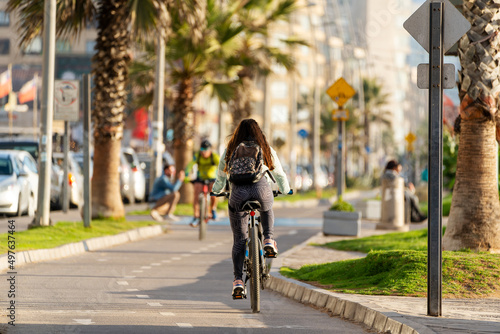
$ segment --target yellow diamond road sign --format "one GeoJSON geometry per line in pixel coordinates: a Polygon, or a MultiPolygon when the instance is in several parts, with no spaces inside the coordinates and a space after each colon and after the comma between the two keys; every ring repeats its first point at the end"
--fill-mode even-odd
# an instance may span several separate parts
{"type": "Polygon", "coordinates": [[[340,78],[331,86],[327,89],[326,93],[336,102],[338,106],[342,106],[351,98],[355,95],[356,91],[342,78],[340,78]]]}
{"type": "Polygon", "coordinates": [[[411,132],[409,132],[409,133],[405,138],[405,140],[409,143],[407,144],[412,145],[413,142],[417,139],[415,134],[411,132]]]}

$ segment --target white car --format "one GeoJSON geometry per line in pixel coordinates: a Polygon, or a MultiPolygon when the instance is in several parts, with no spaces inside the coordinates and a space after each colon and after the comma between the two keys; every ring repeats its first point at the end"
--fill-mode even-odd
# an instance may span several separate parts
{"type": "Polygon", "coordinates": [[[126,160],[130,166],[131,171],[132,175],[132,179],[133,185],[132,185],[134,196],[135,201],[140,202],[145,201],[146,197],[146,180],[144,172],[140,165],[140,162],[138,158],[136,153],[133,148],[128,147],[126,148],[122,148],[122,153],[126,160]]]}
{"type": "Polygon", "coordinates": [[[34,216],[37,204],[38,184],[38,180],[37,167],[36,163],[29,153],[24,151],[10,150],[2,150],[0,153],[0,212],[10,216],[21,215],[26,213],[30,216],[34,216]]]}

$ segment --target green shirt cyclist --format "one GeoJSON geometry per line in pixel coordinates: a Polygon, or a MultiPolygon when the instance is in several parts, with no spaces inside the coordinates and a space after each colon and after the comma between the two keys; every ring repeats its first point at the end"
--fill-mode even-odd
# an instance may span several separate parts
{"type": "MultiPolygon", "coordinates": [[[[210,182],[207,188],[211,190],[217,176],[217,168],[220,158],[218,154],[212,151],[211,144],[208,140],[203,140],[200,146],[200,151],[196,154],[195,154],[193,159],[187,166],[185,170],[186,176],[189,175],[194,166],[197,165],[197,176],[195,180],[192,180],[194,187],[194,197],[193,202],[194,216],[193,221],[189,224],[193,227],[196,227],[199,217],[199,205],[198,198],[203,189],[203,184],[205,180],[211,181],[210,182]]],[[[211,197],[210,202],[211,219],[216,219],[216,197],[211,197]]]]}

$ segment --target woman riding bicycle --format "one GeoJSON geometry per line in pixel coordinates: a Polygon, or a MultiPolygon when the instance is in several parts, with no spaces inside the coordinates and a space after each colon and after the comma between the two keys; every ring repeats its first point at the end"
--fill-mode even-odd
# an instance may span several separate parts
{"type": "Polygon", "coordinates": [[[230,182],[229,217],[233,235],[233,246],[232,253],[234,276],[232,294],[242,294],[244,290],[244,284],[242,280],[247,231],[248,212],[242,212],[241,207],[247,200],[257,200],[261,205],[260,214],[264,237],[264,250],[269,257],[275,257],[278,251],[276,242],[273,238],[274,226],[274,216],[272,208],[274,198],[270,184],[271,180],[267,169],[277,182],[280,191],[284,194],[288,194],[290,190],[289,184],[276,153],[269,145],[264,134],[256,121],[252,119],[246,119],[241,121],[232,136],[220,160],[216,180],[212,192],[218,194],[224,190],[229,172],[228,167],[234,152],[242,142],[250,142],[258,144],[262,150],[263,166],[261,177],[257,182],[244,185],[237,185],[230,182]]]}

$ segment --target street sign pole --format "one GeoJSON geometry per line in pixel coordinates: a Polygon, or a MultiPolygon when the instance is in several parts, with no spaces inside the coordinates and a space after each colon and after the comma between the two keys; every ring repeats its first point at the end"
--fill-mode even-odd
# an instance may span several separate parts
{"type": "Polygon", "coordinates": [[[69,149],[69,121],[64,121],[64,128],[63,149],[63,153],[64,157],[63,164],[63,192],[62,196],[63,200],[62,205],[62,212],[67,213],[69,209],[69,165],[68,161],[69,149]]]}
{"type": "Polygon", "coordinates": [[[443,51],[443,3],[439,2],[434,2],[430,4],[430,27],[429,78],[429,181],[428,185],[429,199],[428,255],[428,315],[433,316],[442,316],[442,252],[441,248],[442,220],[442,132],[442,126],[443,92],[442,87],[443,51]]]}
{"type": "MultiPolygon", "coordinates": [[[[344,179],[344,165],[343,161],[345,149],[344,146],[344,138],[345,120],[338,120],[338,134],[337,167],[337,201],[341,198],[343,193],[344,179]]],[[[343,110],[343,106],[339,106],[339,110],[343,110]]]]}
{"type": "Polygon", "coordinates": [[[90,152],[91,120],[91,74],[84,74],[83,79],[83,146],[84,164],[83,168],[84,174],[84,194],[83,213],[84,227],[90,227],[92,206],[91,197],[91,190],[90,165],[91,157],[90,152]]]}

